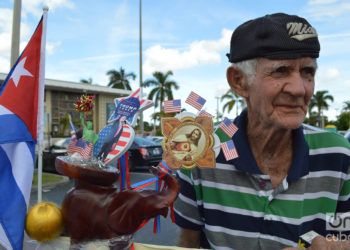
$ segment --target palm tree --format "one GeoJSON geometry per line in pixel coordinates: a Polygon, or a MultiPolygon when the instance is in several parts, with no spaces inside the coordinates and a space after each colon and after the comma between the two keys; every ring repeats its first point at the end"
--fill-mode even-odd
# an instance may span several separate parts
{"type": "Polygon", "coordinates": [[[343,108],[343,111],[348,112],[350,112],[350,101],[345,101],[344,104],[345,104],[343,108]]]}
{"type": "Polygon", "coordinates": [[[153,79],[149,79],[144,81],[142,85],[144,87],[149,87],[154,86],[154,87],[150,92],[147,99],[154,100],[155,105],[155,109],[157,106],[161,107],[162,102],[167,99],[168,100],[172,100],[173,98],[173,89],[179,89],[179,88],[178,84],[174,81],[173,80],[169,80],[169,77],[173,75],[172,71],[168,71],[165,73],[155,71],[152,75],[153,75],[153,79]]]}
{"type": "Polygon", "coordinates": [[[131,90],[129,79],[135,80],[136,76],[135,74],[131,72],[129,73],[125,73],[125,71],[121,66],[119,71],[115,70],[111,70],[107,72],[107,75],[109,75],[109,81],[108,86],[114,88],[122,89],[127,90],[131,90]]]}
{"type": "Polygon", "coordinates": [[[83,83],[88,84],[92,84],[93,81],[92,78],[87,78],[89,79],[81,79],[80,82],[83,83]]]}
{"type": "Polygon", "coordinates": [[[230,113],[230,112],[236,104],[236,117],[238,114],[238,106],[244,107],[245,101],[244,103],[244,99],[230,89],[221,97],[221,102],[226,99],[228,99],[228,100],[224,105],[222,109],[224,113],[227,108],[227,112],[230,113]]]}
{"type": "Polygon", "coordinates": [[[310,111],[315,107],[317,108],[317,112],[319,124],[322,128],[324,127],[322,114],[323,116],[323,110],[328,110],[329,105],[328,102],[329,101],[333,102],[334,100],[333,96],[326,93],[328,93],[327,89],[322,91],[317,91],[312,97],[310,103],[310,107],[309,111],[310,111]]]}

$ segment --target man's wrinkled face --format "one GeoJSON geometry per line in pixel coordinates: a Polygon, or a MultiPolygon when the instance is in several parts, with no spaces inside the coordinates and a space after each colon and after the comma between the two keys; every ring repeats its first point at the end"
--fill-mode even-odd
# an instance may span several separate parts
{"type": "Polygon", "coordinates": [[[259,59],[256,70],[256,74],[249,86],[248,96],[247,100],[249,109],[253,119],[258,119],[259,125],[289,129],[294,129],[300,126],[306,116],[308,108],[307,108],[314,91],[314,78],[317,66],[315,60],[311,58],[299,58],[301,59],[283,60],[279,60],[259,59]]]}

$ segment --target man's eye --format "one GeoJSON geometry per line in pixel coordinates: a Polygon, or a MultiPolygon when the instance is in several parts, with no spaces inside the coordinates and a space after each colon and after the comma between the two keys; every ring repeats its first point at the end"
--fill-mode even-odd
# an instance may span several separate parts
{"type": "Polygon", "coordinates": [[[314,67],[305,67],[301,69],[301,75],[306,76],[312,76],[312,77],[314,76],[316,71],[314,67]]]}
{"type": "Polygon", "coordinates": [[[272,76],[283,76],[289,73],[289,71],[288,67],[284,66],[280,66],[282,67],[279,67],[273,70],[271,73],[272,76]]]}

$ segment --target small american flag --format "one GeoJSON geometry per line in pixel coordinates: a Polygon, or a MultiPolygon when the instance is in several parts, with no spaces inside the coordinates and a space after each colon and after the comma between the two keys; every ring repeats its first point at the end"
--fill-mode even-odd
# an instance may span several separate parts
{"type": "Polygon", "coordinates": [[[206,100],[194,92],[192,90],[190,94],[188,97],[185,102],[189,104],[198,110],[201,110],[206,101],[206,100]]]}
{"type": "Polygon", "coordinates": [[[207,112],[208,111],[202,110],[201,110],[198,115],[199,116],[204,116],[208,117],[213,118],[214,116],[207,112]]]}
{"type": "Polygon", "coordinates": [[[224,119],[219,126],[219,128],[220,128],[230,137],[231,137],[235,134],[238,129],[233,122],[229,119],[225,117],[224,119]]]}
{"type": "Polygon", "coordinates": [[[230,140],[226,142],[221,144],[221,147],[223,151],[225,157],[227,161],[233,159],[237,158],[238,156],[238,154],[234,144],[232,140],[230,140]]]}
{"type": "Polygon", "coordinates": [[[69,155],[71,155],[75,153],[77,153],[81,155],[83,159],[90,159],[90,158],[92,154],[93,144],[85,141],[84,139],[80,139],[72,138],[69,143],[67,151],[69,155]]]}
{"type": "Polygon", "coordinates": [[[181,100],[179,99],[175,99],[177,100],[168,100],[163,102],[163,106],[164,110],[165,113],[169,113],[180,112],[181,110],[181,100]]]}

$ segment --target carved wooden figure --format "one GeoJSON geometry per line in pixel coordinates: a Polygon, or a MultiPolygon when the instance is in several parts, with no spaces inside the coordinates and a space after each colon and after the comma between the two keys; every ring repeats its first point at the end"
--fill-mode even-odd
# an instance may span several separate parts
{"type": "Polygon", "coordinates": [[[71,238],[71,243],[73,244],[100,239],[111,239],[123,235],[127,235],[135,233],[140,226],[146,221],[158,215],[167,216],[169,206],[175,201],[179,191],[179,186],[177,181],[172,175],[167,173],[161,168],[157,167],[152,170],[165,181],[166,188],[161,192],[152,190],[144,190],[140,191],[128,190],[119,192],[116,186],[116,182],[118,175],[116,172],[111,172],[96,168],[89,168],[73,164],[67,161],[65,157],[57,157],[56,162],[56,168],[59,173],[75,179],[75,186],[67,193],[62,204],[62,208],[63,218],[67,233],[71,238]]]}

